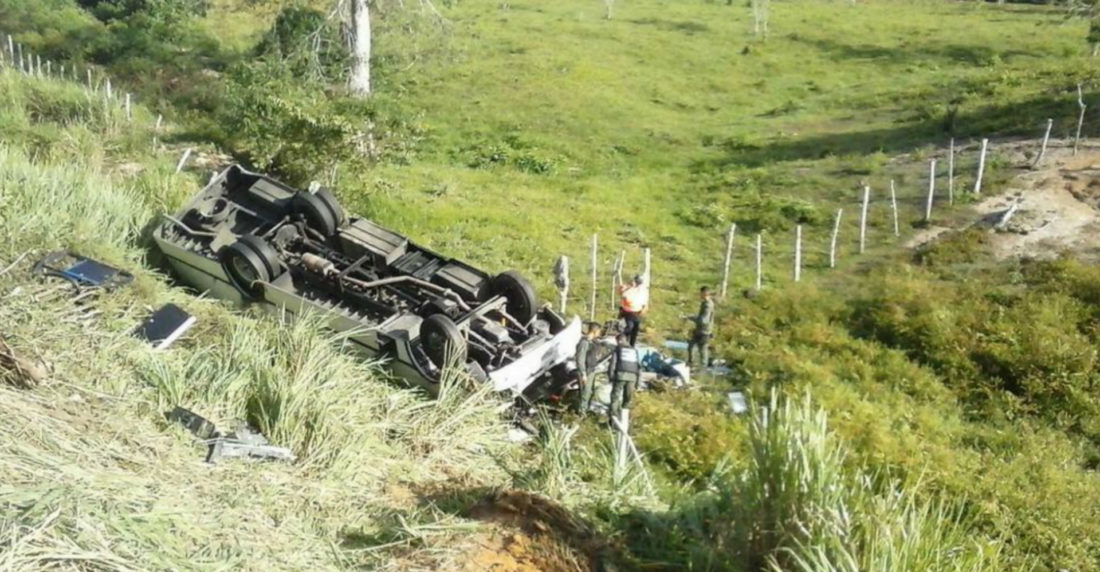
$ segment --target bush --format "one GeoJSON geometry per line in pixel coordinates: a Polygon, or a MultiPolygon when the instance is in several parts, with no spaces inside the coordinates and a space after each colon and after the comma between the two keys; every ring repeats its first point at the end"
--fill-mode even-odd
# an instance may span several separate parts
{"type": "Polygon", "coordinates": [[[632,426],[639,448],[646,452],[650,460],[672,473],[677,480],[703,486],[726,458],[736,463],[744,451],[743,437],[744,427],[740,420],[727,413],[728,409],[720,403],[721,397],[695,392],[674,391],[661,394],[642,393],[638,395],[632,426]]]}

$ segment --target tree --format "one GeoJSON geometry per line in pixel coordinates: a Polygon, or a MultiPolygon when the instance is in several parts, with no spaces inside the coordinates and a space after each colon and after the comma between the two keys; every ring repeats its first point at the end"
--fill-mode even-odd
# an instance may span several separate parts
{"type": "Polygon", "coordinates": [[[1100,0],[1067,0],[1066,2],[1070,17],[1081,18],[1089,21],[1089,30],[1086,39],[1090,46],[1092,56],[1100,55],[1100,0]]]}
{"type": "Polygon", "coordinates": [[[368,97],[371,92],[371,70],[370,66],[371,44],[371,32],[370,9],[368,0],[350,0],[349,31],[351,50],[351,70],[349,76],[349,89],[352,94],[359,97],[368,97]]]}
{"type": "Polygon", "coordinates": [[[767,39],[768,32],[769,0],[751,0],[751,6],[753,14],[754,26],[754,34],[756,38],[767,39]]]}

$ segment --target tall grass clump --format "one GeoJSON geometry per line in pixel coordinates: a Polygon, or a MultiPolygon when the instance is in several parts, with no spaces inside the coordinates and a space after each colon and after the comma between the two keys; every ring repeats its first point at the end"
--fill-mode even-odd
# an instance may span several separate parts
{"type": "Polygon", "coordinates": [[[814,406],[808,394],[800,399],[783,399],[773,390],[768,403],[755,415],[748,429],[749,454],[746,467],[718,484],[718,494],[704,495],[680,508],[678,518],[665,525],[699,532],[691,536],[709,540],[703,545],[685,548],[694,565],[724,569],[818,570],[999,570],[999,544],[974,534],[959,504],[926,494],[918,485],[887,480],[861,467],[850,468],[846,463],[847,446],[830,432],[825,412],[814,406]]]}
{"type": "Polygon", "coordinates": [[[234,420],[246,422],[280,445],[290,447],[300,456],[303,470],[324,470],[326,474],[350,479],[370,474],[381,476],[395,470],[415,469],[404,461],[415,458],[420,469],[430,469],[445,465],[478,473],[478,457],[487,454],[501,454],[506,445],[506,426],[497,411],[502,403],[493,397],[488,386],[471,387],[461,375],[447,369],[437,399],[427,399],[421,390],[396,387],[377,361],[367,361],[341,350],[349,333],[324,332],[320,315],[289,320],[285,315],[232,321],[207,339],[203,347],[168,358],[146,352],[139,362],[139,376],[155,393],[159,410],[166,411],[178,404],[224,422],[220,425],[229,428],[234,420]]]}
{"type": "Polygon", "coordinates": [[[153,213],[139,193],[128,185],[113,185],[104,179],[89,176],[80,165],[36,164],[22,152],[6,146],[0,146],[0,248],[11,254],[31,246],[43,249],[78,246],[91,246],[110,249],[117,256],[128,246],[134,245],[141,229],[152,217],[153,213]]]}

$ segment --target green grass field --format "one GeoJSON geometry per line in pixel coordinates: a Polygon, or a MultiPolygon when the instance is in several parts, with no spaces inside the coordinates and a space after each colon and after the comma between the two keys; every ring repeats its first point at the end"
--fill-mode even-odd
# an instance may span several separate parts
{"type": "MultiPolygon", "coordinates": [[[[79,86],[0,71],[0,270],[0,336],[55,365],[51,382],[32,390],[0,387],[0,569],[460,569],[484,540],[521,530],[476,512],[500,488],[545,496],[569,523],[525,532],[574,556],[535,567],[570,570],[605,562],[626,570],[917,570],[1092,569],[1100,563],[1099,422],[1100,271],[1075,261],[995,263],[980,232],[958,233],[914,256],[890,233],[885,190],[896,180],[906,239],[922,213],[929,158],[939,158],[942,190],[946,142],[954,134],[959,145],[957,189],[973,185],[978,138],[995,138],[985,188],[995,194],[1011,173],[995,142],[1038,135],[1049,116],[1060,139],[1073,130],[1079,81],[1091,105],[1100,73],[1085,44],[1086,25],[1045,6],[921,0],[862,3],[798,0],[773,3],[768,41],[755,40],[746,2],[619,2],[610,21],[600,1],[440,1],[443,23],[419,13],[416,2],[380,4],[375,16],[375,95],[366,103],[349,103],[336,79],[326,84],[253,52],[286,5],[331,6],[328,2],[212,0],[205,16],[163,22],[144,16],[104,23],[70,0],[0,0],[0,31],[59,61],[92,62],[139,98],[134,121],[79,86]],[[526,446],[505,442],[493,399],[457,391],[437,402],[389,383],[373,365],[354,361],[312,323],[295,326],[195,296],[169,283],[145,234],[156,213],[173,209],[209,176],[205,166],[172,174],[181,149],[189,146],[257,159],[290,179],[331,181],[346,205],[437,249],[493,270],[519,268],[550,298],[550,266],[563,253],[573,258],[572,310],[585,311],[590,234],[600,239],[600,314],[607,317],[610,260],[625,249],[629,273],[640,268],[642,247],[652,248],[655,295],[650,340],[683,336],[679,314],[693,310],[695,289],[719,281],[724,231],[737,222],[731,299],[720,306],[716,353],[734,369],[729,379],[704,379],[695,391],[643,394],[634,408],[634,433],[655,490],[636,471],[615,482],[610,437],[599,425],[567,417],[526,446]],[[102,302],[92,319],[26,277],[27,266],[38,252],[67,246],[138,271],[137,288],[102,302]],[[302,458],[295,465],[201,465],[201,451],[162,414],[179,403],[224,421],[245,418],[302,458]],[[127,333],[149,305],[173,300],[196,310],[201,323],[175,350],[155,356],[127,333]],[[872,185],[870,253],[855,256],[857,201],[861,183],[872,185]],[[765,236],[765,292],[749,301],[735,295],[751,284],[750,236],[765,236]],[[377,161],[342,148],[341,129],[362,130],[369,120],[376,127],[377,161]],[[790,283],[791,246],[795,224],[804,225],[806,284],[790,283]],[[844,208],[839,269],[827,269],[825,249],[835,209],[844,208]],[[763,408],[750,417],[727,414],[724,391],[742,388],[763,408]],[[168,117],[160,150],[150,144],[156,114],[168,117]],[[291,161],[272,150],[297,149],[303,158],[291,161]]],[[[951,210],[937,202],[935,225],[965,221],[969,195],[951,210]]],[[[1085,134],[1096,136],[1099,115],[1090,110],[1085,134]]]]}
{"type": "MultiPolygon", "coordinates": [[[[574,258],[576,305],[585,303],[589,236],[601,235],[600,273],[605,276],[619,250],[627,249],[629,268],[639,268],[641,246],[653,248],[657,304],[676,313],[699,284],[719,280],[723,232],[734,221],[741,230],[733,281],[738,288],[749,285],[749,233],[764,231],[770,279],[782,284],[787,276],[794,224],[806,222],[807,264],[821,268],[834,207],[848,209],[841,249],[853,249],[859,181],[873,185],[877,227],[885,226],[884,193],[890,178],[897,178],[906,219],[918,219],[926,171],[912,161],[889,161],[894,154],[916,152],[916,160],[947,144],[944,122],[950,100],[959,99],[955,132],[961,146],[987,134],[1037,133],[1048,114],[1057,117],[1057,136],[1068,132],[1075,118],[1074,84],[1097,73],[1085,55],[1084,26],[1048,9],[930,1],[850,4],[843,2],[781,2],[772,7],[770,39],[753,40],[749,8],[720,2],[632,3],[616,6],[614,19],[607,21],[598,2],[472,2],[445,8],[445,32],[428,34],[429,46],[384,28],[377,36],[376,100],[411,117],[419,139],[412,156],[396,164],[342,165],[338,186],[351,205],[439,248],[495,268],[516,267],[536,277],[542,293],[551,295],[549,267],[559,254],[574,258]]],[[[959,159],[959,188],[972,185],[976,151],[971,146],[959,159]]],[[[233,3],[221,3],[207,21],[226,22],[233,3]]]]}

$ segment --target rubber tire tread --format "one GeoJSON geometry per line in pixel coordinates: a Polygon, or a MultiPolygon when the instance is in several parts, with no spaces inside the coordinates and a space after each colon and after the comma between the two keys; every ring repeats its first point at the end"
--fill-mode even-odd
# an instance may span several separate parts
{"type": "Polygon", "coordinates": [[[443,314],[432,314],[423,320],[420,326],[420,339],[425,352],[433,363],[441,369],[447,365],[446,344],[452,345],[456,354],[460,365],[466,364],[468,348],[461,333],[457,326],[450,318],[443,314]],[[434,355],[436,351],[423,342],[433,333],[444,337],[446,341],[441,355],[434,355]]]}
{"type": "Polygon", "coordinates": [[[258,299],[262,294],[262,290],[252,287],[247,287],[239,283],[238,279],[233,271],[231,262],[233,257],[243,257],[256,272],[259,281],[270,282],[276,275],[280,269],[277,255],[270,245],[261,239],[252,235],[244,235],[232,244],[222,249],[219,255],[223,268],[236,288],[249,299],[258,299]]]}
{"type": "Polygon", "coordinates": [[[346,213],[333,193],[326,187],[322,187],[317,190],[316,195],[325,203],[333,217],[337,228],[341,227],[346,223],[347,219],[346,213]]]}
{"type": "Polygon", "coordinates": [[[506,306],[509,314],[523,324],[528,324],[536,316],[538,309],[538,300],[533,288],[529,282],[517,271],[509,270],[497,275],[489,281],[489,296],[503,295],[508,301],[506,306]]]}
{"type": "Polygon", "coordinates": [[[331,208],[320,196],[304,191],[300,191],[293,198],[292,205],[295,212],[304,216],[309,227],[323,235],[326,239],[332,237],[337,231],[337,222],[331,208]]]}

